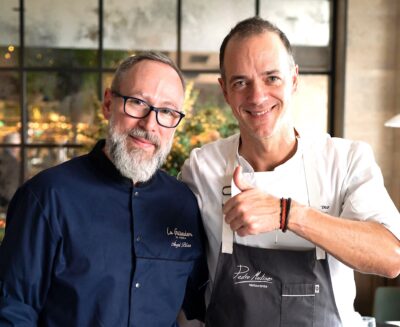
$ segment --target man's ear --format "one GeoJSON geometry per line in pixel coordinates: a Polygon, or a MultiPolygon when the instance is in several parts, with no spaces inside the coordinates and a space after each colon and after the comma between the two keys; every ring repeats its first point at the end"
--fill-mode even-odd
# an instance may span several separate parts
{"type": "Polygon", "coordinates": [[[293,93],[297,91],[299,76],[299,69],[298,65],[294,65],[296,66],[292,69],[294,70],[292,79],[293,83],[292,88],[292,93],[293,93]]]}
{"type": "Polygon", "coordinates": [[[102,110],[104,117],[108,120],[110,119],[112,111],[111,105],[112,101],[112,93],[110,88],[106,88],[105,92],[104,93],[104,97],[102,105],[102,110]]]}
{"type": "Polygon", "coordinates": [[[229,104],[228,98],[227,96],[227,92],[226,85],[224,80],[225,79],[221,77],[217,79],[219,80],[218,81],[220,85],[222,91],[226,102],[229,104]]]}

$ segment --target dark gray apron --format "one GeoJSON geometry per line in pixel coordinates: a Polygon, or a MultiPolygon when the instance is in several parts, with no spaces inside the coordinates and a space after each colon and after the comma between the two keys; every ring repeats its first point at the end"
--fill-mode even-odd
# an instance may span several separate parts
{"type": "MultiPolygon", "coordinates": [[[[256,248],[231,242],[231,251],[225,251],[226,246],[223,242],[213,283],[213,288],[206,316],[206,327],[259,327],[266,326],[277,327],[282,326],[289,327],[331,327],[342,326],[335,302],[330,275],[328,262],[324,254],[322,259],[316,257],[317,251],[313,249],[300,251],[256,248]]],[[[309,172],[315,168],[304,160],[308,190],[315,183],[309,172]]],[[[315,200],[315,194],[310,196],[309,191],[309,201],[315,200]]],[[[226,175],[232,178],[231,167],[226,167],[231,173],[226,175]]],[[[303,159],[306,158],[303,150],[303,159]]]]}

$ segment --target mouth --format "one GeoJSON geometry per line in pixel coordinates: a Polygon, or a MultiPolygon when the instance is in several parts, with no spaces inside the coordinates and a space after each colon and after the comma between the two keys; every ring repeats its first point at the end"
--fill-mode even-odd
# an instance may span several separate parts
{"type": "Polygon", "coordinates": [[[250,115],[255,116],[262,116],[269,113],[271,111],[269,110],[264,110],[266,111],[256,112],[248,112],[250,115]]]}
{"type": "Polygon", "coordinates": [[[129,135],[129,139],[138,147],[147,149],[150,148],[154,148],[157,146],[152,142],[148,140],[148,139],[135,136],[129,135]]]}
{"type": "Polygon", "coordinates": [[[275,105],[270,108],[266,110],[259,111],[251,110],[245,110],[248,114],[254,117],[263,117],[261,116],[267,115],[273,111],[277,106],[278,105],[275,105]]]}

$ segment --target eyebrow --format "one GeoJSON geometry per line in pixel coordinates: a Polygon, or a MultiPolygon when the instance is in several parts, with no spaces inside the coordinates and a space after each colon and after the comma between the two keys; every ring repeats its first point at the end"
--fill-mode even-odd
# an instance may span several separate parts
{"type": "MultiPolygon", "coordinates": [[[[245,75],[234,75],[230,77],[229,82],[231,83],[237,80],[243,79],[247,79],[247,76],[245,75]]],[[[268,70],[263,72],[261,75],[268,76],[279,73],[281,73],[279,69],[271,69],[273,70],[268,70]]]]}
{"type": "Polygon", "coordinates": [[[246,76],[244,75],[234,75],[230,77],[229,80],[230,83],[235,81],[238,80],[242,79],[246,79],[246,76]]]}
{"type": "Polygon", "coordinates": [[[130,97],[138,98],[150,104],[155,107],[160,108],[166,108],[173,109],[179,111],[183,111],[181,107],[180,109],[179,106],[175,103],[174,103],[169,100],[163,101],[161,102],[162,104],[158,106],[154,106],[154,105],[150,103],[149,99],[143,93],[139,92],[138,92],[133,95],[130,95],[130,97]]]}

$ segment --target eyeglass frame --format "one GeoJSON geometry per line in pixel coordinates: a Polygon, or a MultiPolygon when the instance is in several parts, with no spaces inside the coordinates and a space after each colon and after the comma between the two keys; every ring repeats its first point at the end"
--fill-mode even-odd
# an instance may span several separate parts
{"type": "Polygon", "coordinates": [[[165,128],[176,128],[184,117],[185,117],[185,114],[177,110],[165,107],[163,108],[154,106],[149,104],[149,103],[142,99],[130,96],[125,96],[116,91],[111,91],[111,95],[119,97],[123,99],[124,103],[123,109],[125,114],[130,117],[137,119],[142,119],[148,117],[153,110],[156,114],[156,120],[158,125],[165,128]],[[126,112],[126,103],[128,99],[132,99],[137,100],[143,103],[148,106],[149,110],[147,114],[145,116],[141,117],[136,117],[126,112]],[[177,122],[174,126],[166,126],[160,123],[158,118],[158,114],[160,110],[167,110],[165,109],[178,113],[180,117],[179,118],[177,122]]]}

